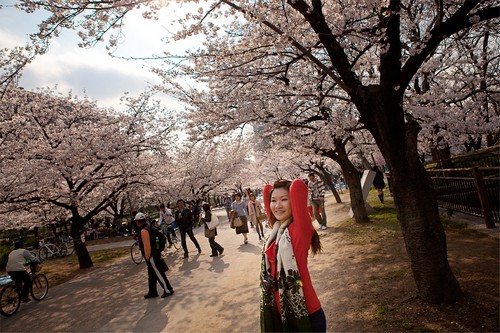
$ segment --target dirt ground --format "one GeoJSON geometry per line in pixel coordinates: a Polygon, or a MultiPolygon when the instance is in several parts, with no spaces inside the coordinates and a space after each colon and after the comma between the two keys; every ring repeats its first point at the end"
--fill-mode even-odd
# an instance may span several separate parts
{"type": "MultiPolygon", "coordinates": [[[[416,296],[416,290],[398,223],[394,216],[394,208],[390,196],[385,204],[376,203],[372,194],[369,200],[376,213],[369,225],[358,225],[348,218],[349,204],[348,194],[342,194],[343,203],[337,204],[331,194],[328,198],[327,209],[329,229],[319,232],[323,246],[323,253],[309,258],[309,265],[313,282],[327,317],[327,332],[499,332],[499,240],[449,222],[446,228],[449,262],[464,292],[464,299],[454,305],[430,305],[423,302],[416,296]]],[[[253,331],[258,331],[258,313],[249,313],[246,319],[253,331]]],[[[207,332],[226,332],[227,328],[221,321],[218,329],[216,320],[207,332]]],[[[249,274],[247,270],[239,268],[238,273],[242,279],[249,274]]],[[[223,230],[218,238],[224,243],[226,237],[223,230]]],[[[62,266],[58,264],[57,270],[60,275],[62,266]]],[[[225,260],[235,260],[228,256],[225,260]]],[[[259,256],[257,248],[255,256],[259,256]]],[[[256,303],[252,298],[249,302],[256,303]]]]}
{"type": "MultiPolygon", "coordinates": [[[[328,224],[332,226],[327,233],[320,233],[325,252],[311,259],[311,272],[324,309],[329,320],[328,331],[337,332],[499,332],[499,248],[499,240],[453,223],[447,223],[446,230],[448,249],[448,256],[451,267],[461,286],[465,298],[453,305],[430,305],[423,302],[416,296],[416,286],[412,275],[399,226],[393,216],[384,213],[394,209],[390,196],[385,205],[370,201],[379,218],[372,218],[372,224],[362,226],[346,220],[349,207],[348,203],[338,204],[331,198],[327,206],[328,224]],[[327,284],[323,281],[336,281],[327,284]]],[[[343,200],[347,201],[348,197],[344,195],[343,200]]]]}

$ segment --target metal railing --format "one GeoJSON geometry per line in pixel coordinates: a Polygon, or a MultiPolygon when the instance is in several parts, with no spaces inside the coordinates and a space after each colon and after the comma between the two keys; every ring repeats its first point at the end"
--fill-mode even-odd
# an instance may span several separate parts
{"type": "Polygon", "coordinates": [[[448,209],[484,218],[487,228],[495,228],[495,222],[500,223],[500,167],[473,167],[471,168],[435,169],[427,170],[431,176],[433,183],[439,206],[448,209]]]}

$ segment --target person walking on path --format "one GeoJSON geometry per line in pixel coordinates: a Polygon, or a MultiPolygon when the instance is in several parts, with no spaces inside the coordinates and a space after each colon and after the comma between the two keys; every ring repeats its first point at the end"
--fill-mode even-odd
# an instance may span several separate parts
{"type": "Polygon", "coordinates": [[[18,284],[22,283],[21,298],[22,302],[30,302],[29,294],[31,285],[31,278],[25,267],[26,263],[31,263],[36,264],[41,262],[40,260],[31,254],[28,250],[24,249],[24,240],[18,240],[14,242],[14,250],[9,253],[7,262],[6,267],[7,272],[15,283],[18,284]]]}
{"type": "Polygon", "coordinates": [[[231,208],[235,211],[237,216],[241,219],[242,222],[242,226],[238,227],[235,228],[236,232],[236,234],[243,234],[244,240],[244,244],[248,244],[248,238],[247,236],[249,231],[248,227],[247,212],[247,204],[241,200],[242,198],[241,194],[237,193],[235,196],[235,200],[232,204],[231,208]]]}
{"type": "Polygon", "coordinates": [[[320,229],[324,230],[327,229],[327,224],[325,208],[325,187],[324,183],[320,180],[316,178],[314,173],[309,173],[308,178],[308,182],[309,196],[314,216],[317,221],[320,225],[320,229]]]}
{"type": "Polygon", "coordinates": [[[222,201],[224,208],[225,208],[228,219],[228,220],[230,219],[230,215],[231,207],[233,201],[229,195],[228,193],[225,193],[223,198],[222,201]]]}
{"type": "Polygon", "coordinates": [[[272,230],[265,245],[262,257],[261,272],[261,300],[260,304],[262,332],[326,332],[326,318],[320,302],[314,289],[308,269],[308,258],[309,248],[314,255],[322,250],[318,233],[314,229],[307,209],[308,195],[308,186],[301,180],[296,178],[293,182],[285,180],[277,180],[273,186],[267,184],[264,188],[264,202],[272,230]]]}
{"type": "Polygon", "coordinates": [[[249,219],[256,227],[257,232],[260,240],[264,237],[264,233],[261,218],[260,218],[263,213],[263,210],[261,205],[260,202],[256,201],[256,196],[252,192],[249,196],[249,201],[247,205],[247,210],[249,215],[249,219]]]}
{"type": "Polygon", "coordinates": [[[164,298],[172,295],[175,292],[170,284],[165,272],[162,268],[160,261],[161,259],[161,250],[157,249],[151,241],[151,230],[146,221],[146,217],[144,213],[138,212],[134,219],[139,231],[139,246],[146,262],[148,275],[148,293],[143,297],[147,299],[150,298],[158,297],[157,286],[157,281],[164,291],[161,297],[164,298]]]}
{"type": "Polygon", "coordinates": [[[202,218],[202,222],[204,223],[205,227],[204,232],[205,230],[205,236],[208,238],[210,247],[211,247],[212,252],[210,256],[211,257],[215,257],[222,254],[224,250],[224,248],[214,240],[217,235],[217,228],[210,230],[207,224],[207,222],[211,222],[212,220],[212,213],[210,209],[210,205],[206,203],[201,206],[205,214],[202,218]]]}
{"type": "Polygon", "coordinates": [[[185,201],[180,198],[177,202],[178,209],[175,215],[175,219],[180,231],[181,239],[181,244],[184,251],[184,258],[188,258],[188,251],[186,241],[186,235],[188,235],[191,240],[197,249],[198,249],[198,253],[201,253],[201,248],[193,233],[193,229],[194,223],[192,212],[190,209],[185,206],[185,201]]]}
{"type": "Polygon", "coordinates": [[[384,176],[382,172],[378,167],[379,166],[375,166],[371,169],[375,172],[375,176],[373,181],[373,185],[374,187],[377,191],[378,197],[381,203],[384,203],[384,195],[383,190],[385,187],[384,176]]]}

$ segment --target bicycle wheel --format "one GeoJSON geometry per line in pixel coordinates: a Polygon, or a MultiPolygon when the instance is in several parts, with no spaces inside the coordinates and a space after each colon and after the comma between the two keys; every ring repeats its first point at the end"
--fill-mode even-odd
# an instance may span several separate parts
{"type": "Polygon", "coordinates": [[[50,252],[50,256],[53,257],[57,258],[58,257],[63,257],[64,255],[61,248],[54,244],[47,244],[46,247],[48,247],[50,252]]]}
{"type": "Polygon", "coordinates": [[[176,238],[172,237],[172,244],[175,249],[178,250],[181,246],[179,238],[179,236],[174,237],[176,238]]]}
{"type": "Polygon", "coordinates": [[[143,261],[143,257],[139,247],[139,244],[137,243],[133,243],[131,247],[131,255],[132,259],[135,264],[139,264],[143,261]]]}
{"type": "Polygon", "coordinates": [[[71,241],[65,243],[67,255],[68,256],[74,253],[74,243],[71,241]]]}
{"type": "Polygon", "coordinates": [[[65,243],[61,243],[60,246],[57,247],[58,249],[59,256],[63,257],[68,255],[67,248],[66,244],[65,243]]]}
{"type": "Polygon", "coordinates": [[[34,300],[40,301],[43,300],[46,296],[48,292],[49,286],[47,277],[43,274],[36,274],[33,279],[31,287],[31,294],[34,300]]]}
{"type": "Polygon", "coordinates": [[[41,260],[46,260],[48,258],[49,254],[49,253],[48,249],[44,246],[45,247],[40,248],[39,252],[39,256],[41,260]]]}
{"type": "Polygon", "coordinates": [[[19,308],[21,301],[21,295],[19,291],[16,286],[11,284],[4,287],[0,293],[0,312],[3,316],[8,317],[16,313],[19,308]]]}

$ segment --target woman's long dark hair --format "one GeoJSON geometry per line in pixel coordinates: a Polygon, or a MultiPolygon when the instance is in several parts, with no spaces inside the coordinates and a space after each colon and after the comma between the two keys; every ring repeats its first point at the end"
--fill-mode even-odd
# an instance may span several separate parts
{"type": "MultiPolygon", "coordinates": [[[[322,247],[319,236],[316,230],[314,230],[313,236],[311,240],[311,251],[313,255],[314,255],[321,252],[322,248],[322,247]]],[[[269,202],[270,202],[274,189],[283,188],[290,192],[290,187],[292,183],[291,181],[281,179],[276,181],[273,185],[273,189],[271,191],[269,195],[269,202]]],[[[276,218],[270,209],[269,214],[269,222],[272,227],[277,220],[276,218]]],[[[308,207],[304,207],[305,210],[308,207]]]]}

